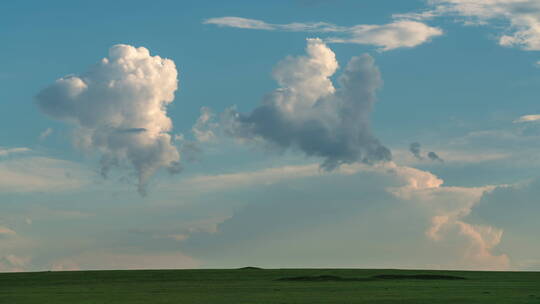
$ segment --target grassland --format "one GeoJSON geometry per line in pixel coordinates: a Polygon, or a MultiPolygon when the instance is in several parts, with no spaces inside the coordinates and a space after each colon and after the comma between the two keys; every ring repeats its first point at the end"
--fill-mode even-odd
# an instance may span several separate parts
{"type": "Polygon", "coordinates": [[[274,304],[297,303],[322,304],[337,303],[341,304],[362,303],[468,303],[540,303],[540,272],[466,272],[330,269],[238,269],[234,270],[191,270],[113,271],[49,272],[0,274],[0,304],[46,303],[93,304],[111,303],[144,304],[174,303],[189,304],[212,304],[216,303],[239,304],[274,304]]]}

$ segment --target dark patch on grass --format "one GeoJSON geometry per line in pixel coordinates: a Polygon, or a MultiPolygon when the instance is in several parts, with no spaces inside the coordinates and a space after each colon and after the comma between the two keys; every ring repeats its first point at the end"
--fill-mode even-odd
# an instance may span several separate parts
{"type": "Polygon", "coordinates": [[[378,275],[372,276],[368,278],[347,278],[331,275],[308,276],[288,277],[277,279],[280,281],[296,281],[319,282],[323,282],[334,281],[338,282],[349,281],[367,281],[390,280],[465,280],[466,278],[457,276],[443,275],[420,274],[416,275],[400,275],[388,274],[386,275],[378,275]]]}
{"type": "Polygon", "coordinates": [[[280,281],[313,281],[317,282],[332,281],[366,281],[371,279],[359,278],[345,278],[337,276],[331,275],[322,275],[318,276],[308,276],[288,277],[277,279],[280,281]]]}
{"type": "Polygon", "coordinates": [[[464,277],[448,275],[421,274],[409,275],[388,274],[385,274],[381,275],[377,275],[370,277],[374,279],[387,280],[465,280],[466,278],[464,277]]]}

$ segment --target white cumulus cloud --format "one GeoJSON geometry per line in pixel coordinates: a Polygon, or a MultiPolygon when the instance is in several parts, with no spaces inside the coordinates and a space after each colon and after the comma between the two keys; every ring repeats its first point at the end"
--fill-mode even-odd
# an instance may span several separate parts
{"type": "Polygon", "coordinates": [[[75,129],[74,143],[82,150],[101,153],[101,172],[105,177],[111,168],[125,162],[129,162],[135,170],[138,178],[138,190],[143,194],[149,178],[159,169],[164,167],[174,171],[178,170],[180,157],[178,150],[171,142],[172,121],[167,115],[166,106],[174,100],[174,94],[178,86],[178,74],[175,64],[172,60],[150,55],[148,48],[125,45],[116,45],[110,48],[108,57],[104,58],[87,72],[79,75],[70,75],[59,79],[53,84],[41,91],[37,96],[37,103],[42,111],[53,118],[71,123],[75,129]]]}
{"type": "Polygon", "coordinates": [[[348,164],[358,162],[371,163],[390,160],[391,154],[370,131],[370,115],[375,102],[375,94],[382,84],[380,73],[371,56],[367,55],[352,58],[339,79],[340,87],[335,88],[330,78],[338,68],[338,63],[333,52],[319,39],[307,39],[306,56],[288,57],[279,63],[274,70],[273,75],[280,87],[265,97],[261,105],[248,114],[239,113],[233,107],[226,113],[223,125],[227,133],[243,140],[264,141],[282,149],[293,148],[301,151],[310,156],[318,156],[324,159],[322,167],[331,170],[342,164],[348,164]]]}

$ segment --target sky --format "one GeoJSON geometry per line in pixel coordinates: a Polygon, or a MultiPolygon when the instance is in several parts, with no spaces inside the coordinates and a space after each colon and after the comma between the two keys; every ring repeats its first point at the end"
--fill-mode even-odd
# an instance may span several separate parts
{"type": "Polygon", "coordinates": [[[540,270],[539,212],[540,208],[540,108],[540,3],[535,0],[420,0],[168,1],[21,1],[0,2],[0,272],[57,270],[225,268],[251,266],[275,268],[308,267],[497,270],[540,270]]]}

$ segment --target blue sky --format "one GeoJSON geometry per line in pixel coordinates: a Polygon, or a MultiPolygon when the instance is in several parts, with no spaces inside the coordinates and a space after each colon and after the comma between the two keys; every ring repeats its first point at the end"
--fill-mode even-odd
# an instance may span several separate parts
{"type": "Polygon", "coordinates": [[[535,0],[299,1],[234,1],[91,1],[21,1],[0,3],[0,109],[0,271],[102,269],[239,267],[249,265],[268,267],[364,267],[539,270],[540,245],[535,233],[540,227],[531,214],[538,214],[539,126],[540,6],[535,0]]]}

